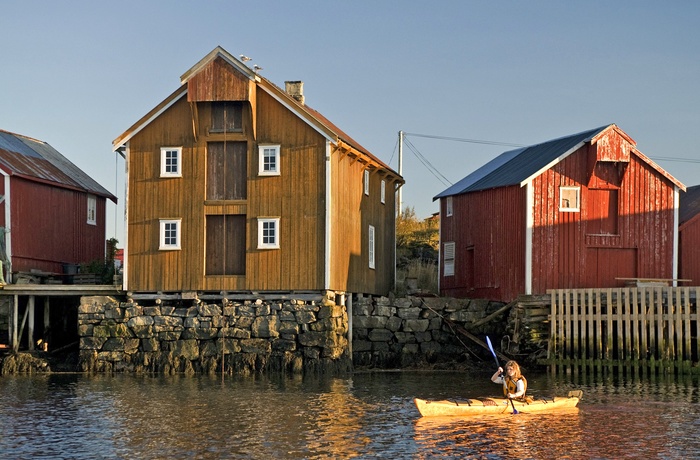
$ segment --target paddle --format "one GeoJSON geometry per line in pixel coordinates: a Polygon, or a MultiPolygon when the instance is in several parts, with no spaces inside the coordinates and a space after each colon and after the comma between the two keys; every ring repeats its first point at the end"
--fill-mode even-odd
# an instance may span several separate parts
{"type": "MultiPolygon", "coordinates": [[[[501,367],[496,353],[488,336],[486,336],[486,338],[487,344],[496,362],[497,366],[497,367],[501,367]]],[[[513,410],[513,414],[518,414],[518,412],[514,405],[512,398],[507,398],[510,400],[511,406],[513,410]]],[[[504,386],[506,386],[505,377],[502,373],[501,376],[503,378],[504,382],[504,386]]]]}

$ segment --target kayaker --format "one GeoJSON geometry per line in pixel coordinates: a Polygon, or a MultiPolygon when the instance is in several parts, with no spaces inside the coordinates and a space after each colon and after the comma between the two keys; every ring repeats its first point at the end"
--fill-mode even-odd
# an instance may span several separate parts
{"type": "Polygon", "coordinates": [[[495,374],[492,376],[491,380],[495,383],[503,385],[504,397],[511,399],[524,400],[527,387],[527,381],[521,373],[520,367],[516,361],[512,360],[506,363],[505,368],[505,374],[503,368],[499,367],[495,374]]]}

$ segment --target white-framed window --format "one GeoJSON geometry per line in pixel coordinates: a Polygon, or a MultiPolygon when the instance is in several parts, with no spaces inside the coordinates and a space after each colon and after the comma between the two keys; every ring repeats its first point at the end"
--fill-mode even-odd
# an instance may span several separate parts
{"type": "Polygon", "coordinates": [[[88,194],[87,197],[87,224],[92,225],[97,225],[96,211],[96,207],[97,203],[96,196],[88,194]]]}
{"type": "Polygon", "coordinates": [[[559,212],[580,212],[580,187],[576,186],[561,186],[559,189],[560,192],[559,197],[559,212]]]}
{"type": "Polygon", "coordinates": [[[384,180],[381,181],[380,196],[380,200],[382,204],[385,204],[386,198],[386,181],[384,180]]]}
{"type": "Polygon", "coordinates": [[[455,242],[446,242],[443,246],[443,276],[454,276],[455,256],[455,242]]]}
{"type": "Polygon", "coordinates": [[[161,169],[160,173],[161,177],[182,177],[181,167],[182,147],[161,147],[161,169]]]}
{"type": "Polygon", "coordinates": [[[179,250],[181,247],[181,219],[160,219],[160,235],[159,250],[179,250]]]}
{"type": "Polygon", "coordinates": [[[280,145],[261,145],[258,147],[259,151],[259,175],[280,175],[280,145]]]}
{"type": "Polygon", "coordinates": [[[375,227],[369,224],[368,241],[368,251],[369,269],[375,269],[375,227]]]}
{"type": "Polygon", "coordinates": [[[449,217],[453,215],[453,198],[452,196],[448,196],[447,198],[446,196],[446,216],[449,217]]]}
{"type": "Polygon", "coordinates": [[[370,174],[369,170],[365,170],[364,173],[364,194],[368,196],[369,196],[370,192],[370,174]]]}
{"type": "Polygon", "coordinates": [[[279,224],[280,220],[279,218],[258,218],[258,249],[278,249],[280,246],[279,224]]]}

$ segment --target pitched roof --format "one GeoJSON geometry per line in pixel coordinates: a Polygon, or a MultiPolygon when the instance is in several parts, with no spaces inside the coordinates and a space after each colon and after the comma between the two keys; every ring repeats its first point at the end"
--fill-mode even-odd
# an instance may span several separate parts
{"type": "Polygon", "coordinates": [[[187,82],[211,62],[218,58],[222,59],[244,75],[316,130],[330,141],[336,144],[345,144],[365,156],[373,163],[379,167],[391,172],[395,177],[400,178],[398,174],[334,124],[319,112],[306,105],[299,102],[269,80],[254,72],[243,63],[220,46],[214,49],[181,76],[181,86],[167,98],[116,139],[113,142],[113,149],[117,150],[142,129],[183,96],[187,94],[187,82]]]}
{"type": "Polygon", "coordinates": [[[110,199],[116,204],[117,198],[74,164],[47,143],[39,140],[6,131],[0,129],[0,169],[9,175],[70,189],[83,191],[110,199]]]}
{"type": "Polygon", "coordinates": [[[685,193],[680,194],[679,201],[679,223],[682,224],[688,221],[700,213],[700,185],[695,185],[697,186],[688,187],[685,193]]]}
{"type": "MultiPolygon", "coordinates": [[[[614,124],[610,124],[578,133],[558,138],[541,143],[505,152],[434,197],[433,200],[449,196],[507,186],[518,185],[522,186],[531,179],[537,176],[579,149],[588,142],[592,141],[609,129],[616,129],[622,136],[623,134],[633,146],[637,144],[614,124]]],[[[638,150],[633,147],[632,152],[680,188],[685,189],[683,185],[638,150]]]]}

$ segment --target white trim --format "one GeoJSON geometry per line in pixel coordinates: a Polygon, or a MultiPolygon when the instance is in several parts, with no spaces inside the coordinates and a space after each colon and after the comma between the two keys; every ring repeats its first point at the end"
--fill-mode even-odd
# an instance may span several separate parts
{"type": "Polygon", "coordinates": [[[559,212],[580,212],[581,202],[581,186],[559,186],[559,199],[558,208],[559,212]],[[576,191],[576,201],[575,206],[565,207],[562,206],[563,195],[562,192],[564,190],[572,190],[576,191]]]}
{"type": "Polygon", "coordinates": [[[552,161],[530,176],[526,178],[520,182],[520,186],[522,187],[530,183],[533,179],[549,169],[556,164],[560,162],[567,157],[572,154],[586,144],[587,141],[582,141],[552,161]]]}
{"type": "Polygon", "coordinates": [[[183,91],[181,94],[174,96],[172,100],[146,120],[135,128],[128,136],[121,140],[120,144],[113,144],[113,152],[117,150],[128,143],[130,139],[134,137],[138,133],[172,106],[187,94],[187,87],[186,85],[182,87],[183,91]]]}
{"type": "MultiPolygon", "coordinates": [[[[5,193],[3,199],[4,203],[5,227],[6,229],[5,234],[0,236],[5,238],[6,247],[5,249],[8,260],[7,275],[5,278],[6,283],[11,283],[12,263],[12,243],[11,220],[11,197],[10,176],[4,171],[0,170],[0,174],[4,177],[4,187],[5,193]]],[[[15,297],[15,308],[17,308],[18,303],[15,297]]],[[[16,321],[16,314],[15,319],[16,321]]]]}
{"type": "Polygon", "coordinates": [[[281,156],[280,152],[281,148],[279,144],[260,144],[258,147],[258,176],[279,176],[281,168],[280,166],[281,156]],[[266,150],[270,150],[274,151],[275,165],[275,170],[265,170],[264,167],[265,166],[264,159],[266,150]]]}
{"type": "Polygon", "coordinates": [[[533,262],[532,258],[533,246],[534,207],[534,188],[531,182],[526,183],[526,196],[525,213],[526,217],[525,240],[525,295],[532,295],[532,268],[533,262]]]}
{"type": "Polygon", "coordinates": [[[449,196],[445,198],[446,200],[446,217],[450,217],[453,216],[453,196],[449,196]]]}
{"type": "Polygon", "coordinates": [[[444,259],[442,260],[443,272],[443,276],[455,276],[456,247],[455,241],[450,241],[446,242],[442,245],[444,259]],[[448,260],[450,261],[449,267],[452,269],[449,271],[447,270],[448,264],[448,260]],[[450,258],[448,259],[448,255],[450,258]]]}
{"type": "Polygon", "coordinates": [[[159,219],[159,250],[181,250],[181,242],[182,226],[181,219],[159,219]],[[166,226],[170,225],[175,224],[175,243],[167,244],[165,240],[166,236],[166,226]]]}
{"type": "Polygon", "coordinates": [[[331,232],[332,216],[332,184],[331,142],[327,139],[326,144],[325,169],[325,205],[326,203],[325,215],[324,244],[325,242],[324,253],[324,289],[330,290],[331,274],[331,250],[332,236],[331,232]]]}
{"type": "Polygon", "coordinates": [[[366,168],[363,172],[363,183],[364,195],[369,196],[370,194],[370,171],[366,168]]]}
{"type": "Polygon", "coordinates": [[[183,157],[182,153],[183,147],[160,147],[160,178],[171,178],[182,177],[182,159],[183,157]],[[168,152],[176,152],[176,166],[177,168],[175,172],[171,172],[167,171],[168,164],[167,163],[167,156],[168,152]]]}
{"type": "Polygon", "coordinates": [[[673,237],[673,266],[672,264],[673,272],[673,287],[677,287],[678,283],[677,279],[678,279],[679,251],[679,186],[674,186],[674,223],[673,230],[674,228],[673,237]]]}
{"type": "Polygon", "coordinates": [[[380,202],[385,205],[386,199],[386,180],[382,179],[380,183],[380,202]]]}
{"type": "Polygon", "coordinates": [[[125,292],[128,288],[128,274],[129,266],[128,262],[129,220],[129,189],[128,185],[130,158],[130,143],[126,141],[125,145],[124,156],[125,161],[124,194],[124,234],[123,255],[122,272],[122,288],[125,292]]]}
{"type": "Polygon", "coordinates": [[[97,197],[93,194],[87,193],[87,225],[97,225],[97,197]]]}
{"type": "Polygon", "coordinates": [[[370,269],[376,269],[376,247],[375,228],[373,225],[369,225],[368,232],[368,260],[370,269]]]}
{"type": "Polygon", "coordinates": [[[257,228],[258,236],[258,242],[257,249],[280,249],[280,217],[266,217],[264,218],[257,218],[258,224],[257,228]],[[264,241],[264,235],[263,228],[265,224],[273,224],[274,240],[272,243],[264,241]]]}

